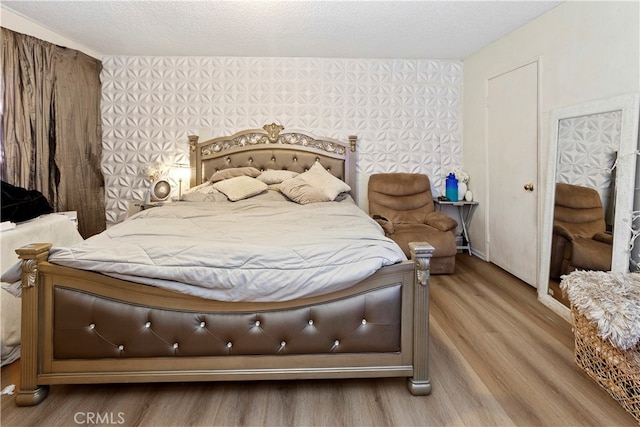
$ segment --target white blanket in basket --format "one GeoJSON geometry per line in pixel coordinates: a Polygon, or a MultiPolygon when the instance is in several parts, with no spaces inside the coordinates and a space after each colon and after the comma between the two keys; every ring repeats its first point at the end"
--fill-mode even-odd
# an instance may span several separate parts
{"type": "Polygon", "coordinates": [[[636,347],[640,342],[640,273],[619,273],[592,271],[575,271],[563,276],[560,286],[567,296],[572,306],[588,319],[597,325],[598,334],[605,340],[609,340],[613,346],[621,350],[626,350],[636,347]]]}

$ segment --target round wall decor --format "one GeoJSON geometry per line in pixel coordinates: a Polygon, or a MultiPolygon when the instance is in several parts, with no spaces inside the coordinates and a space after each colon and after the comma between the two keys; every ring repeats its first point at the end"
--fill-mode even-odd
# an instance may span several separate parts
{"type": "Polygon", "coordinates": [[[171,191],[171,185],[167,180],[161,179],[151,184],[150,191],[150,201],[154,202],[163,201],[167,200],[169,198],[171,191]]]}

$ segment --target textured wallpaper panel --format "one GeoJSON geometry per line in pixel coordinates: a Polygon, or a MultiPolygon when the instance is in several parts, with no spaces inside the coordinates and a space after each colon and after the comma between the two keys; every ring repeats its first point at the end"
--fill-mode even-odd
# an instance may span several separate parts
{"type": "MultiPolygon", "coordinates": [[[[609,112],[561,120],[559,124],[558,160],[557,171],[557,182],[566,183],[594,188],[599,192],[605,211],[610,207],[612,192],[612,169],[614,165],[618,148],[620,144],[622,118],[621,111],[609,112]]],[[[607,212],[608,221],[612,221],[612,212],[607,212]]]]}
{"type": "Polygon", "coordinates": [[[363,206],[368,174],[379,172],[416,172],[428,174],[437,193],[443,188],[445,173],[462,165],[461,117],[462,101],[462,63],[458,61],[293,58],[177,57],[147,57],[114,56],[103,58],[102,84],[103,146],[103,171],[105,176],[107,221],[113,223],[124,220],[129,200],[144,200],[149,183],[140,174],[140,167],[154,161],[161,161],[167,164],[188,163],[188,134],[197,134],[206,129],[212,137],[230,134],[249,128],[261,128],[265,123],[279,122],[289,129],[305,130],[318,136],[328,136],[346,140],[348,135],[355,134],[359,137],[357,169],[360,175],[359,202],[363,206]]]}

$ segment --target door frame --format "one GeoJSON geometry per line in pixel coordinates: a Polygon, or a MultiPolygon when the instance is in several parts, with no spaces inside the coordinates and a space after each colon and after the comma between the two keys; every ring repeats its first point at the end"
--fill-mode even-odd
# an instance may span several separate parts
{"type": "Polygon", "coordinates": [[[489,113],[488,108],[489,86],[490,80],[531,64],[536,64],[537,78],[537,107],[536,139],[537,165],[536,169],[537,175],[535,184],[537,189],[536,206],[536,260],[535,258],[536,272],[535,283],[530,285],[537,289],[540,272],[539,266],[540,256],[540,244],[542,225],[542,217],[544,197],[543,191],[545,187],[541,186],[542,178],[544,172],[541,160],[545,154],[541,144],[542,120],[541,115],[543,102],[542,97],[542,66],[543,60],[542,56],[535,56],[521,61],[515,62],[503,67],[497,72],[493,73],[485,80],[484,99],[484,115],[485,167],[486,196],[485,211],[485,253],[486,259],[491,263],[490,242],[491,236],[490,219],[491,215],[490,194],[491,196],[489,163],[490,159],[489,152],[489,113]]]}

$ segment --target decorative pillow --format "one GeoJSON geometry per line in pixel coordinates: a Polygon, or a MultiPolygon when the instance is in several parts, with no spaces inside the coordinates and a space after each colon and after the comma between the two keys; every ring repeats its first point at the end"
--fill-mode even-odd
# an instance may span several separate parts
{"type": "Polygon", "coordinates": [[[228,200],[225,195],[214,188],[213,183],[209,182],[204,183],[190,188],[183,192],[181,201],[196,202],[227,202],[228,200]]]}
{"type": "Polygon", "coordinates": [[[248,198],[258,194],[266,190],[269,187],[264,183],[254,178],[247,176],[238,176],[233,178],[225,179],[214,184],[214,188],[226,195],[229,200],[236,201],[248,198]]]}
{"type": "Polygon", "coordinates": [[[282,193],[294,202],[301,204],[305,204],[332,201],[332,199],[320,188],[312,186],[298,176],[298,177],[286,180],[281,183],[279,188],[282,193]]]}
{"type": "Polygon", "coordinates": [[[284,181],[295,177],[300,174],[297,172],[285,170],[278,170],[268,169],[260,174],[257,178],[261,181],[267,184],[279,184],[284,181]]]}
{"type": "Polygon", "coordinates": [[[210,193],[194,192],[182,195],[182,201],[189,202],[203,202],[224,203],[228,203],[227,196],[220,192],[212,188],[215,191],[210,193]]]}
{"type": "Polygon", "coordinates": [[[350,186],[324,169],[324,168],[317,160],[314,165],[307,171],[297,176],[306,182],[310,185],[321,190],[332,202],[340,193],[347,192],[351,190],[350,186]]]}
{"type": "Polygon", "coordinates": [[[247,176],[255,178],[262,173],[256,168],[252,167],[240,167],[238,168],[233,168],[223,169],[216,172],[212,175],[209,181],[214,183],[220,181],[231,178],[241,176],[247,176]]]}
{"type": "Polygon", "coordinates": [[[213,187],[213,186],[211,182],[205,182],[205,183],[192,187],[184,191],[183,190],[183,195],[194,193],[202,193],[206,194],[219,192],[213,187]]]}
{"type": "Polygon", "coordinates": [[[280,201],[285,201],[290,203],[291,201],[277,188],[273,189],[272,186],[269,186],[268,190],[261,193],[253,197],[254,200],[280,201]]]}

